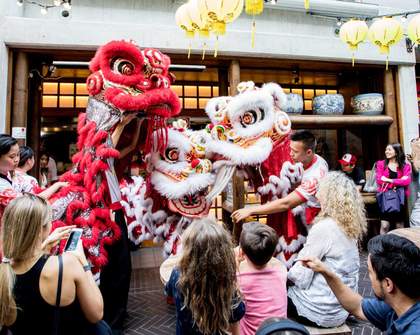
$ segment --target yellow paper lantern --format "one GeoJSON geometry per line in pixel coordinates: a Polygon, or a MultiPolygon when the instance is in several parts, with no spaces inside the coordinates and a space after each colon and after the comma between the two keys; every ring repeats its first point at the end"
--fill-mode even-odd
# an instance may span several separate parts
{"type": "Polygon", "coordinates": [[[399,21],[393,18],[388,17],[384,17],[374,22],[369,29],[369,38],[371,42],[378,46],[381,53],[387,54],[386,65],[386,69],[388,69],[388,58],[390,46],[397,43],[402,39],[403,35],[403,30],[402,26],[399,21]]]}
{"type": "MultiPolygon", "coordinates": [[[[210,27],[210,22],[208,19],[207,14],[200,5],[200,0],[189,0],[187,4],[187,10],[192,22],[193,27],[198,31],[200,37],[204,39],[208,39],[210,35],[211,25],[210,27]]],[[[204,60],[207,46],[206,40],[203,43],[203,51],[202,58],[204,60]]]]}
{"type": "MultiPolygon", "coordinates": [[[[196,29],[194,28],[193,23],[188,13],[188,9],[187,4],[182,4],[177,10],[175,14],[175,17],[176,23],[179,27],[185,31],[186,35],[186,37],[190,39],[194,38],[196,29]]],[[[191,40],[189,43],[188,58],[190,58],[191,50],[191,40]]]]}
{"type": "Polygon", "coordinates": [[[410,39],[414,44],[419,45],[420,43],[420,14],[418,14],[412,19],[408,25],[407,30],[408,35],[410,39]]]}
{"type": "Polygon", "coordinates": [[[217,57],[218,45],[218,37],[224,35],[226,32],[226,28],[227,24],[233,22],[241,13],[243,9],[244,4],[244,0],[226,0],[222,1],[218,0],[199,0],[200,12],[204,13],[209,23],[211,31],[216,35],[216,43],[215,48],[214,57],[217,57]]]}
{"type": "Polygon", "coordinates": [[[352,58],[352,64],[354,67],[354,54],[357,49],[359,44],[365,40],[368,32],[368,27],[365,21],[359,20],[351,20],[342,25],[339,32],[340,39],[348,45],[350,49],[353,53],[352,58]]]}
{"type": "Polygon", "coordinates": [[[245,10],[246,14],[254,16],[253,17],[253,19],[251,33],[251,45],[253,49],[255,45],[255,34],[256,28],[255,15],[259,15],[263,12],[264,6],[264,0],[245,0],[245,10]]]}
{"type": "Polygon", "coordinates": [[[244,4],[244,0],[199,0],[200,11],[206,15],[211,27],[212,32],[214,32],[217,36],[224,35],[226,31],[226,25],[234,21],[241,13],[243,9],[244,4]]]}

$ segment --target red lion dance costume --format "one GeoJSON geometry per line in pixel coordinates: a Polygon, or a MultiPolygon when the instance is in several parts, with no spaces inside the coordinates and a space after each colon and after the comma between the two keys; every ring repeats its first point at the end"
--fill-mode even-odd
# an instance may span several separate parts
{"type": "Polygon", "coordinates": [[[165,149],[167,132],[165,124],[167,118],[177,115],[181,109],[178,97],[170,88],[172,78],[168,71],[170,63],[170,58],[154,49],[142,50],[132,42],[120,41],[113,41],[99,48],[90,64],[91,75],[87,78],[87,86],[90,95],[86,113],[80,114],[78,124],[78,153],[73,156],[73,168],[62,176],[61,180],[69,182],[69,186],[61,190],[55,197],[52,204],[55,226],[74,224],[83,229],[83,246],[95,272],[99,271],[107,262],[107,252],[104,247],[112,244],[122,236],[118,225],[111,219],[110,212],[121,208],[119,184],[114,168],[114,160],[118,159],[119,153],[112,142],[112,134],[125,114],[134,113],[145,119],[147,132],[143,138],[145,151],[151,150],[153,133],[157,134],[154,149],[160,151],[165,149]]]}

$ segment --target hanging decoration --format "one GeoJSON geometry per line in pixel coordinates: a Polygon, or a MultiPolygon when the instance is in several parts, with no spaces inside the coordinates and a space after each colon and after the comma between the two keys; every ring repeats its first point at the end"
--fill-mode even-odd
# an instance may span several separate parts
{"type": "Polygon", "coordinates": [[[305,10],[309,10],[310,5],[309,4],[309,0],[304,0],[304,6],[305,10]]]}
{"type": "Polygon", "coordinates": [[[369,29],[365,21],[361,20],[350,20],[341,26],[339,35],[341,40],[347,44],[352,52],[352,66],[354,66],[355,58],[355,53],[358,49],[358,45],[363,42],[366,38],[369,29]]]}
{"type": "Polygon", "coordinates": [[[189,43],[188,54],[188,59],[190,58],[191,52],[191,41],[194,38],[196,30],[193,25],[193,23],[189,15],[188,16],[188,11],[187,4],[182,4],[177,10],[175,16],[176,23],[180,28],[184,30],[187,38],[190,39],[189,43]]]}
{"type": "Polygon", "coordinates": [[[398,42],[402,39],[403,35],[403,29],[401,23],[397,20],[391,17],[383,17],[373,23],[369,29],[369,37],[370,41],[379,47],[380,52],[387,55],[386,62],[386,69],[388,70],[389,55],[390,47],[398,42]]]}
{"type": "Polygon", "coordinates": [[[218,40],[219,36],[223,36],[226,32],[226,28],[227,24],[232,22],[237,19],[242,12],[244,4],[244,0],[227,0],[223,1],[217,0],[199,0],[200,12],[205,13],[207,19],[211,28],[211,30],[216,36],[216,43],[214,56],[217,57],[218,45],[218,40]]]}
{"type": "Polygon", "coordinates": [[[202,59],[204,60],[207,47],[207,40],[209,39],[210,35],[211,26],[206,13],[200,5],[199,0],[190,0],[187,4],[187,11],[192,21],[193,27],[198,31],[199,37],[203,39],[203,46],[202,59]]]}
{"type": "Polygon", "coordinates": [[[253,17],[253,19],[251,31],[251,45],[253,49],[255,45],[255,38],[256,26],[255,17],[256,15],[260,15],[263,11],[264,7],[264,0],[245,0],[245,10],[246,14],[254,16],[253,17]]]}
{"type": "MultiPolygon", "coordinates": [[[[216,43],[214,56],[217,57],[218,47],[218,38],[226,33],[226,28],[227,24],[232,22],[239,17],[243,9],[244,0],[227,0],[223,1],[217,0],[190,0],[178,8],[175,15],[176,22],[179,27],[185,31],[188,38],[193,38],[196,32],[198,32],[199,37],[204,39],[202,59],[204,59],[207,47],[207,42],[212,32],[216,37],[216,43]]],[[[191,42],[190,42],[188,55],[188,59],[190,57],[191,47],[191,42]]]]}
{"type": "Polygon", "coordinates": [[[415,45],[419,45],[420,43],[420,14],[418,14],[412,19],[408,25],[407,29],[407,33],[410,39],[415,45]]]}

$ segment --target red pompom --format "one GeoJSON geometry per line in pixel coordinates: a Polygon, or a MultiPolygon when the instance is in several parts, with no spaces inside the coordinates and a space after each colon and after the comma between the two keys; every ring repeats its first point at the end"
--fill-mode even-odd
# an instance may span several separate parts
{"type": "Polygon", "coordinates": [[[103,81],[102,77],[100,73],[96,72],[96,73],[91,74],[87,79],[86,83],[88,92],[92,96],[94,96],[98,94],[102,91],[103,87],[103,81]]]}
{"type": "Polygon", "coordinates": [[[193,159],[191,163],[191,167],[194,168],[200,164],[200,160],[198,159],[193,159]]]}

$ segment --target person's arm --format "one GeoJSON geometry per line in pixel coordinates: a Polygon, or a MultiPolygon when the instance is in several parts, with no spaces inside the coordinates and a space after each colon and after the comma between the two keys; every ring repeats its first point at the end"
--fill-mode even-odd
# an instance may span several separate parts
{"type": "MultiPolygon", "coordinates": [[[[332,246],[331,237],[330,226],[321,221],[311,227],[313,228],[309,232],[307,239],[303,248],[298,254],[297,259],[305,259],[305,257],[314,257],[321,259],[327,254],[332,246]]],[[[304,266],[301,262],[296,262],[288,273],[288,279],[292,281],[298,288],[305,290],[310,287],[315,272],[309,268],[304,266]]]]}
{"type": "Polygon", "coordinates": [[[376,164],[376,181],[378,186],[378,190],[384,183],[390,183],[391,181],[392,180],[385,176],[385,172],[386,168],[385,163],[384,161],[378,161],[376,164]]]}
{"type": "Polygon", "coordinates": [[[238,222],[250,216],[255,215],[263,215],[276,213],[285,211],[296,207],[301,204],[306,200],[295,191],[292,192],[286,196],[286,197],[269,202],[263,205],[253,206],[248,207],[236,210],[231,216],[234,221],[238,222]]]}
{"type": "Polygon", "coordinates": [[[82,310],[87,320],[92,323],[96,323],[103,318],[103,300],[102,295],[96,283],[90,270],[86,271],[82,268],[88,265],[83,249],[82,244],[80,240],[76,250],[65,254],[64,255],[66,262],[65,267],[71,269],[74,278],[76,289],[76,295],[82,310]]]}
{"type": "Polygon", "coordinates": [[[124,114],[121,119],[121,120],[117,125],[111,135],[113,145],[114,149],[117,145],[121,135],[126,125],[130,123],[135,117],[136,119],[136,114],[124,114]]]}
{"type": "Polygon", "coordinates": [[[403,175],[401,178],[393,179],[392,178],[392,182],[393,186],[403,187],[408,186],[411,182],[411,165],[407,163],[406,163],[403,168],[403,175]]]}
{"type": "Polygon", "coordinates": [[[126,147],[121,149],[120,151],[120,155],[119,157],[120,159],[124,157],[128,154],[133,150],[134,150],[138,142],[140,132],[141,122],[140,123],[137,119],[136,121],[136,125],[137,124],[135,133],[134,134],[133,138],[129,146],[126,147]]]}
{"type": "Polygon", "coordinates": [[[53,195],[62,187],[68,186],[68,182],[57,182],[52,185],[38,194],[37,195],[47,200],[53,195]]]}
{"type": "Polygon", "coordinates": [[[362,320],[367,320],[362,308],[362,296],[352,290],[343,283],[338,276],[334,273],[317,258],[315,257],[306,257],[301,260],[303,265],[309,268],[313,271],[322,274],[333,292],[340,303],[344,309],[356,317],[362,320]]]}
{"type": "Polygon", "coordinates": [[[240,323],[238,322],[234,322],[236,323],[231,323],[230,325],[230,329],[229,329],[231,333],[231,335],[240,335],[240,323]]]}

